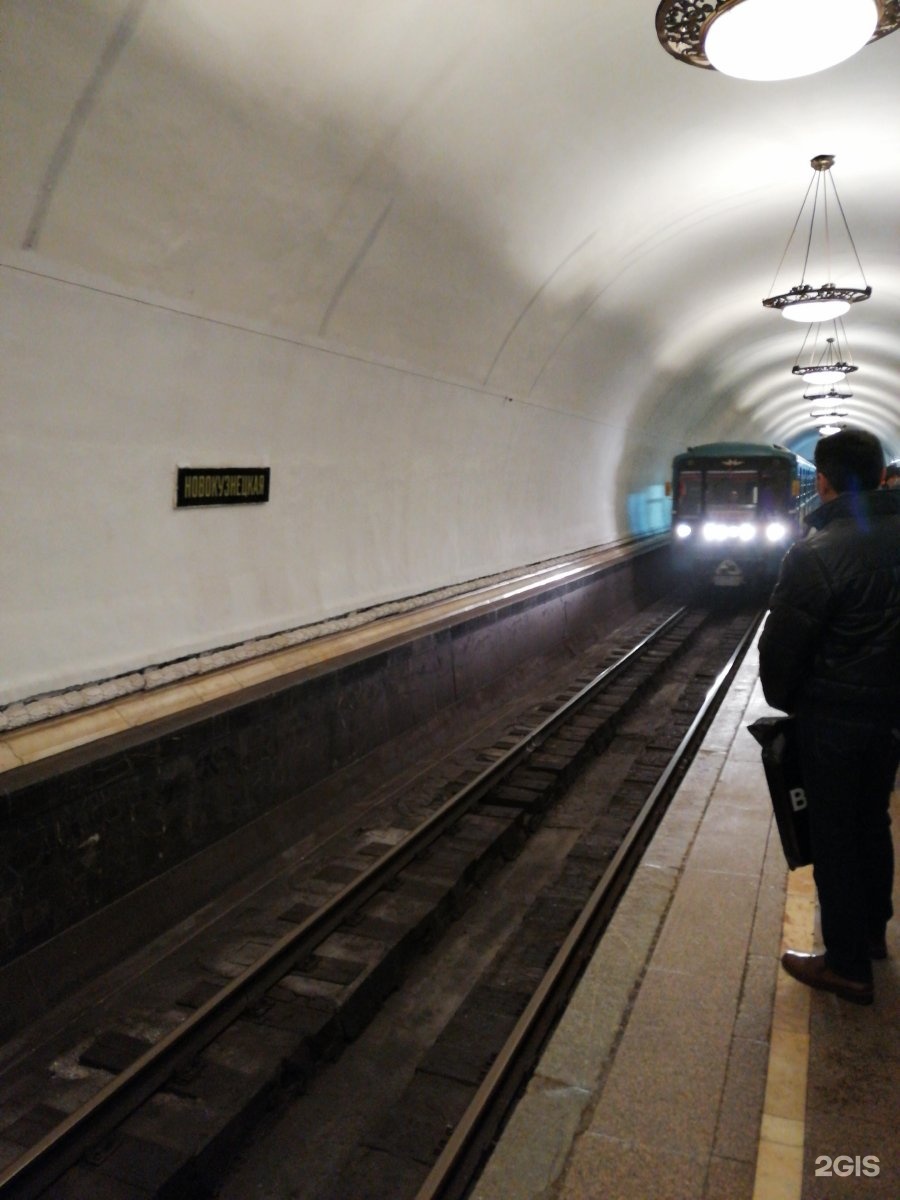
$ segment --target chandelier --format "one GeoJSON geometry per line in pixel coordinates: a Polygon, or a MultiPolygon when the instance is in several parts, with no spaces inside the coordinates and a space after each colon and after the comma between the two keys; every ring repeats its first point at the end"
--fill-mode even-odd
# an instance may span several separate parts
{"type": "Polygon", "coordinates": [[[822,389],[812,388],[806,391],[803,398],[811,403],[822,403],[831,404],[852,398],[853,394],[849,389],[841,389],[833,386],[826,390],[822,389]]]}
{"type": "Polygon", "coordinates": [[[773,287],[793,241],[812,192],[811,215],[800,282],[785,292],[770,296],[762,301],[763,306],[779,310],[788,319],[799,322],[817,322],[835,320],[845,314],[852,304],[868,299],[872,289],[866,284],[862,268],[837,191],[830,173],[835,160],[833,155],[822,154],[812,158],[813,175],[775,275],[773,287]],[[818,232],[817,250],[824,255],[823,270],[831,273],[831,222],[828,201],[829,184],[843,224],[845,234],[859,270],[863,286],[838,285],[832,282],[811,285],[806,280],[811,250],[818,232]],[[822,216],[817,227],[817,215],[822,216]]]}
{"type": "Polygon", "coordinates": [[[852,56],[867,44],[900,28],[900,0],[661,0],[656,15],[657,36],[664,49],[682,62],[743,79],[769,81],[796,78],[824,70],[852,56]]]}
{"type": "MultiPolygon", "coordinates": [[[[816,386],[842,383],[850,373],[855,372],[857,368],[852,362],[848,347],[846,355],[838,332],[838,321],[833,321],[833,336],[826,337],[821,350],[819,346],[819,335],[821,324],[810,324],[791,372],[803,378],[805,383],[816,386]],[[813,340],[809,358],[806,365],[801,365],[800,361],[811,335],[813,340]]],[[[844,334],[844,346],[846,346],[846,334],[844,334]]],[[[843,321],[840,326],[843,332],[843,321]]]]}

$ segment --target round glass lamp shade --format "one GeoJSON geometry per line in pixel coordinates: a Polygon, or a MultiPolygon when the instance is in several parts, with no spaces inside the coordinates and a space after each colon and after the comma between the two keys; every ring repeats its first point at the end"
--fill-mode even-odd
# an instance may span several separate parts
{"type": "Polygon", "coordinates": [[[843,382],[846,378],[846,371],[835,369],[825,366],[808,369],[805,373],[804,380],[807,384],[816,386],[839,383],[843,382]]]}
{"type": "Polygon", "coordinates": [[[708,61],[719,72],[746,80],[771,81],[802,77],[828,68],[850,57],[866,45],[875,31],[879,15],[875,0],[735,0],[722,7],[710,21],[703,42],[703,48],[708,61]]]}
{"type": "Polygon", "coordinates": [[[808,324],[834,320],[846,314],[850,308],[850,303],[846,300],[834,298],[829,299],[798,301],[782,308],[782,314],[786,319],[800,323],[808,324]]]}

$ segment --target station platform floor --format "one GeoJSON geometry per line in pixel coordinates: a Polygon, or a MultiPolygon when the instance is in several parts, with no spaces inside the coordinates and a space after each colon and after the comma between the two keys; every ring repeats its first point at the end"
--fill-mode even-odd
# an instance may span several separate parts
{"type": "MultiPolygon", "coordinates": [[[[900,1197],[900,929],[896,920],[888,926],[888,961],[875,963],[875,1003],[864,1008],[809,989],[786,975],[778,963],[782,949],[820,950],[811,867],[788,872],[771,809],[758,747],[745,726],[772,711],[762,697],[753,645],[546,1050],[473,1192],[473,1200],[808,1200],[900,1197]]],[[[900,792],[894,792],[894,829],[900,812],[900,792]]]]}

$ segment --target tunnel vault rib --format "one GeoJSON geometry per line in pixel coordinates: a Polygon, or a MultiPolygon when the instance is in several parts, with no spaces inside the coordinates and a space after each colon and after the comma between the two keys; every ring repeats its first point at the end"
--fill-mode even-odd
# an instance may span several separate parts
{"type": "Polygon", "coordinates": [[[79,134],[84,126],[102,88],[134,34],[149,0],[132,0],[116,26],[100,57],[95,70],[72,109],[69,119],[50,159],[39,189],[37,198],[22,246],[26,251],[35,249],[42,232],[54,193],[70,158],[79,134]]]}

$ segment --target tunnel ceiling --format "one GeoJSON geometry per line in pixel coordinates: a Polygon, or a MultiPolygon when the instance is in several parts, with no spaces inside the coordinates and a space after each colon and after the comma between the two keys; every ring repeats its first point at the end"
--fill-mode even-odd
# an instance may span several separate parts
{"type": "Polygon", "coordinates": [[[806,329],[762,307],[810,179],[812,155],[835,154],[834,176],[872,296],[844,319],[854,363],[850,418],[880,434],[892,456],[900,454],[897,331],[900,326],[900,32],[826,72],[786,83],[748,83],[681,64],[661,50],[654,29],[655,0],[453,0],[253,0],[6,0],[0,9],[3,155],[0,233],[6,261],[241,325],[412,367],[531,402],[656,425],[676,442],[750,436],[807,448],[816,434],[801,383],[790,373],[806,329]]]}

